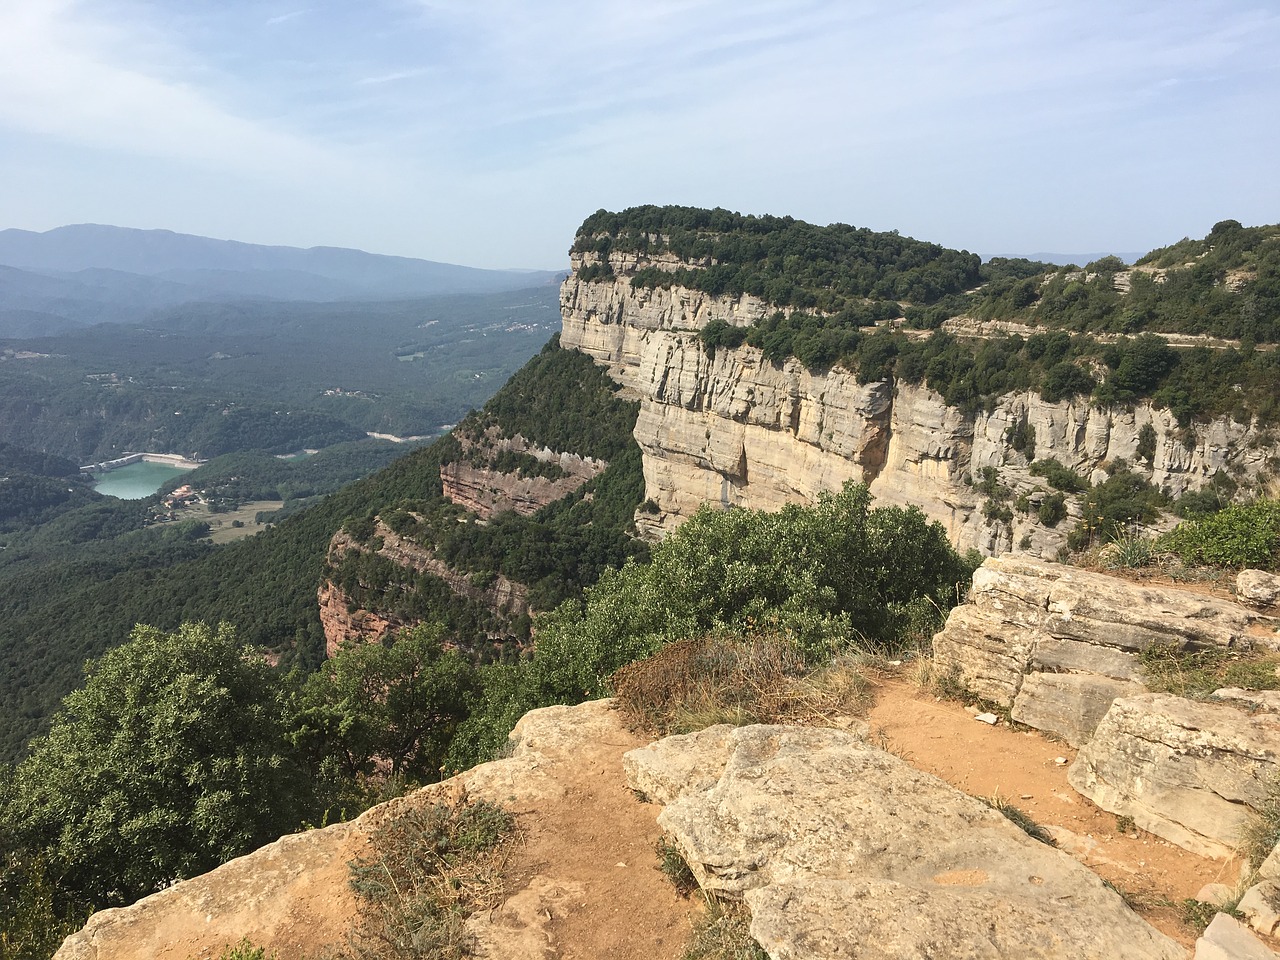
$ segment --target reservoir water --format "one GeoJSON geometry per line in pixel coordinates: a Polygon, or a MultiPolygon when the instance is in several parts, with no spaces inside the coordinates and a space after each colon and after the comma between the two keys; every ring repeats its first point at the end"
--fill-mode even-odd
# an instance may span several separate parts
{"type": "Polygon", "coordinates": [[[189,472],[190,468],[175,467],[164,464],[140,461],[103,473],[95,474],[94,490],[99,493],[125,499],[142,499],[156,493],[162,484],[176,476],[189,472]]]}

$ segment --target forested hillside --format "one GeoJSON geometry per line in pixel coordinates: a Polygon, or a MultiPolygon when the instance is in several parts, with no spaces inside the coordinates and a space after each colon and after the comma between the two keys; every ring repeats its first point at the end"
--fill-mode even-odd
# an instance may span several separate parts
{"type": "MultiPolygon", "coordinates": [[[[561,350],[555,340],[467,423],[488,425],[550,445],[577,445],[587,454],[609,454],[611,467],[585,488],[530,517],[506,516],[491,524],[459,524],[460,511],[441,496],[440,464],[461,455],[461,445],[451,437],[411,453],[251,538],[216,548],[203,541],[198,524],[143,527],[144,503],[96,502],[61,518],[63,537],[32,535],[0,553],[0,757],[14,755],[79,679],[82,663],[121,642],[137,622],[170,630],[185,620],[229,621],[246,643],[282,653],[285,663],[316,669],[325,649],[315,602],[330,539],[344,523],[357,532],[381,513],[465,572],[505,572],[531,585],[543,609],[592,583],[606,563],[616,565],[644,549],[625,535],[642,494],[638,453],[629,437],[636,406],[615,400],[613,384],[584,355],[561,350]]],[[[364,598],[396,591],[410,616],[449,615],[455,601],[446,592],[429,595],[404,589],[404,571],[367,558],[355,556],[334,574],[364,598]]],[[[189,478],[208,470],[207,483],[227,494],[262,494],[271,477],[261,470],[232,484],[243,457],[213,462],[189,478]]],[[[454,626],[459,629],[475,622],[462,616],[454,626]]],[[[307,460],[291,468],[305,471],[307,460]]]]}
{"type": "Polygon", "coordinates": [[[403,436],[434,436],[484,401],[558,329],[558,303],[554,286],[497,294],[369,304],[236,303],[194,304],[151,317],[144,325],[101,325],[54,337],[0,342],[0,440],[88,462],[109,459],[127,451],[178,453],[204,458],[254,450],[281,454],[350,441],[372,432],[403,436]]]}

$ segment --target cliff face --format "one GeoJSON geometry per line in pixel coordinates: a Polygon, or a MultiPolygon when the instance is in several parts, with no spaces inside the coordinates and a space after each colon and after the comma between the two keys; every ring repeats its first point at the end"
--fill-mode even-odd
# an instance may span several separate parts
{"type": "Polygon", "coordinates": [[[464,458],[442,465],[440,472],[444,496],[483,519],[488,519],[505,510],[512,510],[523,516],[529,516],[545,506],[573,492],[607,468],[607,462],[570,453],[552,451],[548,448],[531,444],[518,434],[511,438],[500,436],[497,431],[491,430],[480,438],[460,437],[465,454],[479,453],[478,464],[464,458]],[[523,455],[555,469],[556,477],[522,475],[519,471],[496,470],[490,463],[503,454],[523,455]]]}
{"type": "MultiPolygon", "coordinates": [[[[441,579],[457,596],[481,603],[507,620],[529,613],[527,587],[500,574],[479,578],[454,570],[423,546],[401,537],[379,520],[375,526],[374,537],[382,540],[375,552],[401,567],[441,579]]],[[[325,635],[327,656],[332,657],[344,642],[374,642],[409,623],[385,612],[360,608],[336,585],[326,578],[319,587],[318,598],[321,620],[325,635]]],[[[344,553],[370,549],[340,530],[331,540],[328,553],[330,566],[334,566],[344,553]]]]}
{"type": "Polygon", "coordinates": [[[562,345],[588,353],[642,402],[634,436],[643,450],[646,494],[658,511],[638,514],[637,525],[648,536],[664,536],[704,502],[772,509],[852,480],[867,482],[881,504],[914,505],[943,524],[960,549],[975,548],[988,555],[1014,550],[1052,557],[1063,544],[1074,517],[1048,529],[1031,515],[1014,514],[1013,520],[988,520],[982,511],[986,497],[973,483],[988,466],[1013,493],[1038,496],[1047,484],[1028,473],[1029,460],[1054,458],[1087,478],[1107,462],[1121,457],[1173,496],[1204,486],[1221,469],[1244,486],[1266,478],[1267,460],[1280,454],[1280,445],[1229,419],[1196,426],[1193,444],[1187,447],[1171,413],[1144,402],[1129,408],[1098,409],[1083,401],[1044,402],[1037,394],[1013,393],[1001,397],[993,410],[968,417],[927,388],[900,382],[859,383],[843,368],[810,371],[793,358],[778,367],[752,347],[706,349],[696,332],[715,319],[740,328],[774,311],[754,297],[717,297],[684,288],[632,289],[629,276],[646,263],[631,254],[610,256],[614,278],[582,282],[575,269],[587,261],[574,255],[575,272],[562,285],[562,345]],[[1156,432],[1155,452],[1149,463],[1138,458],[1139,432],[1149,423],[1156,432]],[[1009,438],[1015,432],[1034,437],[1034,450],[1015,451],[1009,438]]]}

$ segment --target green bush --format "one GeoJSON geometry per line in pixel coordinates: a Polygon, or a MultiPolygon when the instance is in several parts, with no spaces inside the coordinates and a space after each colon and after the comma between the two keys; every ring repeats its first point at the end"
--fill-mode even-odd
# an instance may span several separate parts
{"type": "Polygon", "coordinates": [[[1159,538],[1158,548],[1176,553],[1185,563],[1238,569],[1247,567],[1274,570],[1280,565],[1280,500],[1261,499],[1250,504],[1229,506],[1217,513],[1194,520],[1185,521],[1172,531],[1159,538]]]}
{"type": "Polygon", "coordinates": [[[1080,492],[1089,488],[1089,482],[1078,474],[1062,465],[1056,458],[1035,461],[1030,464],[1029,471],[1032,476],[1043,477],[1049,485],[1055,489],[1068,494],[1080,492]]]}

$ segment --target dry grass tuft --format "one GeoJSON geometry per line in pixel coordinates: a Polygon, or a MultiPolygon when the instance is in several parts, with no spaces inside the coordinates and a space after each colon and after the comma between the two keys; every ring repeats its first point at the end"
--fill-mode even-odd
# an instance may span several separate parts
{"type": "Polygon", "coordinates": [[[513,817],[498,806],[483,801],[472,803],[448,804],[408,809],[380,825],[370,837],[370,853],[350,863],[350,882],[360,901],[359,918],[344,956],[353,960],[460,960],[473,955],[474,944],[464,924],[469,915],[496,907],[504,897],[504,869],[515,828],[513,817]]]}
{"type": "Polygon", "coordinates": [[[712,635],[671,643],[651,657],[625,666],[613,675],[610,686],[631,727],[661,736],[707,728],[714,724],[787,723],[825,724],[864,713],[871,700],[871,686],[857,658],[843,658],[812,672],[793,643],[777,635],[712,635]]]}

